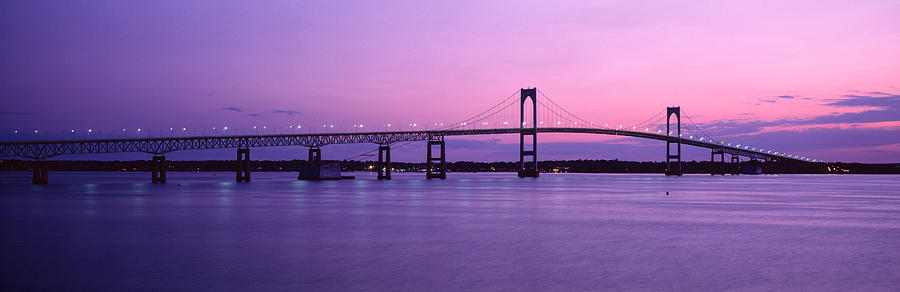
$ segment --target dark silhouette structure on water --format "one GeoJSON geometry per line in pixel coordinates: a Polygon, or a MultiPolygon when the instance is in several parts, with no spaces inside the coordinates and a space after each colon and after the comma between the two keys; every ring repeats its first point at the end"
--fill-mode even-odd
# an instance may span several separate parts
{"type": "MultiPolygon", "coordinates": [[[[309,147],[309,161],[315,163],[305,166],[298,176],[299,179],[310,179],[333,177],[333,166],[321,162],[321,147],[331,144],[368,143],[378,144],[378,179],[391,180],[390,144],[401,142],[423,141],[427,143],[425,170],[425,178],[447,178],[448,166],[446,159],[446,137],[453,136],[505,134],[518,134],[520,138],[519,161],[515,170],[519,177],[537,178],[541,172],[547,172],[538,161],[538,133],[579,133],[626,136],[664,141],[666,145],[666,158],[663,172],[667,175],[682,175],[685,171],[682,164],[681,154],[682,144],[711,149],[711,162],[715,162],[716,154],[720,157],[718,174],[741,172],[741,156],[752,161],[795,161],[799,162],[814,161],[809,158],[745,146],[713,142],[711,139],[682,137],[681,107],[666,107],[666,133],[643,131],[636,126],[631,129],[602,127],[586,121],[570,113],[550,99],[536,88],[522,88],[515,94],[487,111],[454,125],[434,130],[333,133],[254,135],[140,138],[16,142],[0,143],[0,156],[29,158],[33,160],[33,184],[48,184],[47,159],[60,155],[73,154],[131,152],[142,152],[152,154],[151,181],[155,183],[165,183],[168,169],[165,155],[174,151],[231,148],[237,149],[237,159],[233,162],[235,166],[235,181],[249,183],[251,170],[250,147],[301,146],[309,147]],[[499,124],[500,113],[518,101],[519,106],[519,125],[511,128],[493,127],[477,128],[476,125],[490,125],[486,120],[499,119],[493,124],[499,124]],[[557,118],[573,122],[574,127],[561,127],[559,122],[553,127],[539,127],[538,112],[539,103],[557,118]],[[526,117],[526,101],[531,101],[531,124],[526,117]],[[726,154],[731,156],[731,167],[727,166],[724,159],[726,154]],[[551,104],[546,104],[537,98],[539,94],[551,104]],[[526,140],[530,140],[530,148],[526,149],[526,140]]],[[[644,122],[641,126],[652,124],[644,122]]]]}

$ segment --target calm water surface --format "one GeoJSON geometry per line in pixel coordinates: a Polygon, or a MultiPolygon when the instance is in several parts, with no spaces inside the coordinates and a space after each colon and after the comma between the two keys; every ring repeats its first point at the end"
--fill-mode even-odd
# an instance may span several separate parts
{"type": "Polygon", "coordinates": [[[169,184],[152,185],[147,173],[52,173],[49,186],[32,186],[28,180],[0,179],[0,219],[3,290],[463,290],[768,290],[897,291],[900,287],[900,176],[854,175],[683,176],[639,175],[547,174],[538,179],[519,179],[513,174],[449,174],[447,180],[425,180],[423,174],[396,175],[393,181],[377,181],[365,173],[352,181],[297,182],[295,173],[254,173],[252,183],[233,183],[233,173],[169,173],[169,184]]]}

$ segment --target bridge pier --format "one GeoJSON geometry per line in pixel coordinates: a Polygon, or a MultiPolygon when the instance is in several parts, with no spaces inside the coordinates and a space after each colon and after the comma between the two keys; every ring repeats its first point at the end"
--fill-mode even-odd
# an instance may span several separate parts
{"type": "Polygon", "coordinates": [[[151,166],[152,173],[151,180],[152,183],[166,183],[166,160],[165,156],[161,155],[154,155],[152,159],[151,166]]]}
{"type": "Polygon", "coordinates": [[[426,172],[426,178],[429,179],[435,178],[446,179],[446,167],[445,146],[445,142],[442,135],[439,140],[431,140],[431,137],[427,142],[427,149],[426,172]],[[440,149],[439,151],[440,155],[439,157],[433,157],[433,151],[432,146],[438,145],[440,149]],[[439,170],[435,170],[435,161],[437,161],[439,165],[439,170]]]}
{"type": "Polygon", "coordinates": [[[724,175],[726,170],[724,159],[725,153],[723,149],[713,149],[711,152],[711,162],[713,165],[713,170],[709,171],[711,175],[724,175]],[[715,166],[716,159],[716,155],[719,155],[720,160],[719,167],[715,166]]]}
{"type": "Polygon", "coordinates": [[[520,157],[518,177],[528,177],[537,178],[539,174],[537,155],[537,103],[536,99],[537,89],[535,88],[527,89],[521,88],[520,93],[520,157]],[[525,110],[525,101],[531,97],[533,118],[530,130],[525,127],[526,123],[525,110]],[[531,136],[531,140],[532,150],[526,150],[525,147],[526,136],[531,136]],[[532,161],[526,163],[525,156],[531,156],[532,161]]]}
{"type": "Polygon", "coordinates": [[[310,147],[309,150],[308,158],[308,162],[313,163],[321,163],[321,149],[317,147],[310,147]]]}
{"type": "Polygon", "coordinates": [[[675,134],[675,142],[668,140],[666,142],[666,166],[665,175],[683,175],[681,159],[681,144],[680,121],[680,107],[667,107],[667,123],[666,132],[667,136],[672,132],[670,128],[670,117],[675,114],[677,121],[677,126],[675,134]],[[671,144],[677,144],[677,153],[672,153],[671,144]],[[676,161],[676,165],[672,167],[671,163],[673,159],[676,161]]]}
{"type": "Polygon", "coordinates": [[[34,160],[33,163],[33,175],[32,184],[39,185],[48,185],[48,168],[45,160],[34,160]]]}
{"type": "Polygon", "coordinates": [[[306,165],[301,165],[298,175],[298,180],[333,180],[346,178],[351,179],[354,177],[342,177],[340,165],[335,163],[327,164],[322,161],[321,156],[321,149],[317,147],[311,147],[309,150],[309,157],[306,165]]]}
{"type": "Polygon", "coordinates": [[[250,182],[250,169],[251,171],[250,162],[250,148],[238,148],[237,151],[237,157],[236,164],[237,162],[236,177],[236,182],[250,182]]]}
{"type": "Polygon", "coordinates": [[[380,180],[391,180],[391,174],[392,170],[391,166],[390,149],[390,145],[379,145],[378,152],[378,163],[377,165],[378,169],[378,173],[377,178],[380,180]]]}
{"type": "Polygon", "coordinates": [[[732,154],[731,157],[731,167],[732,175],[739,175],[741,171],[740,160],[740,156],[732,154]]]}

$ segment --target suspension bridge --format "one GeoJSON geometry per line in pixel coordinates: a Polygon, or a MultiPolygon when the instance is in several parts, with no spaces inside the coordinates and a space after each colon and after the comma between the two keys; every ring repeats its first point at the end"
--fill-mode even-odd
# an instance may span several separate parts
{"type": "Polygon", "coordinates": [[[232,148],[237,149],[236,181],[250,181],[250,149],[258,147],[299,146],[309,147],[308,163],[322,167],[322,147],[327,145],[365,143],[378,145],[378,179],[391,179],[390,145],[420,141],[426,141],[426,178],[446,178],[446,137],[479,135],[518,134],[520,141],[518,175],[522,177],[538,177],[538,133],[572,133],[614,135],[664,141],[666,148],[666,175],[681,175],[683,171],[681,163],[682,145],[711,149],[711,160],[715,163],[717,156],[724,172],[726,154],[732,157],[730,163],[739,163],[741,158],[766,161],[785,160],[816,162],[816,159],[755,146],[736,144],[710,137],[679,107],[668,107],[642,122],[630,126],[591,122],[568,111],[536,88],[523,88],[486,110],[456,123],[435,123],[425,130],[364,131],[361,123],[356,131],[329,132],[333,127],[324,127],[322,133],[230,135],[204,135],[180,137],[117,138],[103,139],[71,139],[67,140],[11,142],[0,143],[0,156],[33,159],[33,184],[48,184],[47,159],[68,154],[114,153],[135,152],[153,154],[151,182],[166,183],[166,154],[177,151],[232,148]],[[686,117],[686,123],[682,123],[682,117],[686,117]]]}

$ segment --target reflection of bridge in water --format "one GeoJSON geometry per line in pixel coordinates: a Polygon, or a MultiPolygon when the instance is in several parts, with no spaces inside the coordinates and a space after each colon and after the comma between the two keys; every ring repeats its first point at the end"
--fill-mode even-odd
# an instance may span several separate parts
{"type": "Polygon", "coordinates": [[[141,152],[153,155],[152,182],[166,182],[166,165],[165,154],[175,151],[232,148],[237,148],[237,168],[236,181],[250,181],[250,147],[302,146],[309,147],[309,162],[321,166],[321,147],[330,144],[372,143],[378,145],[378,178],[390,180],[390,145],[399,142],[427,141],[426,178],[446,178],[445,136],[459,136],[504,134],[520,134],[519,177],[537,177],[540,171],[537,162],[537,137],[539,133],[580,133],[624,136],[664,141],[666,145],[666,175],[681,175],[681,144],[711,149],[711,158],[714,162],[717,154],[723,174],[725,169],[725,154],[731,155],[731,163],[740,163],[741,157],[767,161],[780,160],[817,161],[807,157],[711,139],[693,121],[682,127],[680,107],[670,107],[651,118],[629,128],[589,122],[565,110],[538,90],[534,88],[521,90],[484,112],[449,126],[419,131],[397,131],[257,135],[177,137],[45,141],[0,143],[0,155],[34,159],[34,168],[33,184],[44,184],[48,182],[46,159],[60,155],[75,154],[141,152]],[[510,123],[511,116],[518,116],[520,123],[510,123]],[[536,98],[539,94],[550,102],[546,103],[536,98]],[[518,113],[514,112],[515,104],[519,104],[518,113]],[[529,122],[526,111],[532,114],[529,122]],[[539,118],[539,105],[542,110],[539,118]],[[529,98],[531,107],[527,108],[529,98]]]}

